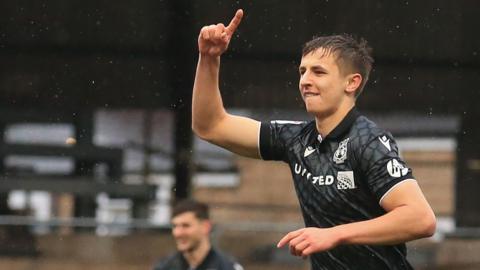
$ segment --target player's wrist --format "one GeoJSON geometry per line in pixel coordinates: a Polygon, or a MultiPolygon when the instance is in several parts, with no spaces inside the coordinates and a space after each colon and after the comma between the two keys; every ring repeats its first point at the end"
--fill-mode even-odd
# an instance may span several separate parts
{"type": "Polygon", "coordinates": [[[331,227],[334,237],[333,237],[335,245],[335,246],[347,244],[349,243],[350,236],[349,232],[346,227],[347,226],[340,225],[332,228],[331,227]]]}
{"type": "Polygon", "coordinates": [[[220,55],[216,56],[206,53],[199,52],[199,60],[201,64],[207,64],[212,65],[210,64],[218,65],[220,62],[220,55]]]}

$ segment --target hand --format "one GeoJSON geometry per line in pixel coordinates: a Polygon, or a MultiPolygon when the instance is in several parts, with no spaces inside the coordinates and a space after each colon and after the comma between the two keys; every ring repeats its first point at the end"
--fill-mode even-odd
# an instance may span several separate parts
{"type": "Polygon", "coordinates": [[[313,227],[309,227],[290,232],[281,239],[277,245],[278,249],[288,243],[289,245],[290,253],[295,256],[300,256],[305,257],[315,253],[329,250],[333,248],[338,245],[339,239],[333,228],[328,228],[326,229],[313,227]]]}
{"type": "Polygon", "coordinates": [[[239,9],[227,27],[220,23],[216,25],[204,26],[201,30],[198,39],[198,45],[200,54],[215,57],[219,56],[225,52],[235,31],[240,23],[242,19],[243,15],[243,10],[239,9]]]}

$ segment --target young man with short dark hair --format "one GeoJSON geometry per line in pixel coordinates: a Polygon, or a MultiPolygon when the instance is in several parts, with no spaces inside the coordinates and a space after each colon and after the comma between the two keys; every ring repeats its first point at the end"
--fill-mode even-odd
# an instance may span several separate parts
{"type": "Polygon", "coordinates": [[[313,269],[413,269],[406,259],[405,242],[433,235],[436,223],[434,214],[413,176],[411,171],[400,157],[398,148],[391,134],[385,131],[356,110],[355,101],[367,81],[373,62],[369,48],[364,40],[359,41],[347,35],[328,36],[316,38],[306,44],[303,51],[299,71],[299,89],[307,110],[315,119],[309,122],[279,121],[263,122],[228,114],[223,106],[219,85],[220,56],[226,51],[231,39],[243,16],[243,10],[238,10],[229,25],[218,24],[202,27],[198,39],[199,57],[193,91],[192,114],[192,128],[199,137],[243,156],[268,160],[280,160],[289,164],[306,227],[289,233],[279,241],[278,248],[287,245],[294,256],[310,257],[313,269]]]}
{"type": "Polygon", "coordinates": [[[236,262],[230,257],[218,250],[212,247],[210,241],[210,233],[212,229],[212,225],[209,216],[209,209],[206,204],[192,200],[184,200],[175,205],[172,212],[172,234],[175,239],[177,249],[176,253],[161,261],[154,267],[154,270],[243,270],[242,266],[236,262]]]}

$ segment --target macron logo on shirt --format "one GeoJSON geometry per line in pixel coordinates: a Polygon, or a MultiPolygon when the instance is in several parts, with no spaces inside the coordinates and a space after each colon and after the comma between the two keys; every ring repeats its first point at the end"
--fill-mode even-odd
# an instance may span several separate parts
{"type": "Polygon", "coordinates": [[[380,142],[390,151],[391,151],[390,141],[385,135],[381,137],[379,137],[380,142]]]}
{"type": "Polygon", "coordinates": [[[304,156],[305,157],[306,157],[313,153],[314,151],[315,153],[315,149],[313,147],[309,146],[305,149],[304,156]]]}

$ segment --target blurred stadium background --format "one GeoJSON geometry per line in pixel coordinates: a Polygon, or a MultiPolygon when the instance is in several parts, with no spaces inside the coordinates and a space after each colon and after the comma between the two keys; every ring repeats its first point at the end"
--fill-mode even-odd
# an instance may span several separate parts
{"type": "Polygon", "coordinates": [[[195,138],[190,131],[190,102],[194,70],[197,58],[196,41],[198,32],[203,25],[229,21],[236,8],[243,8],[246,15],[222,63],[221,86],[226,106],[234,112],[261,120],[276,119],[307,119],[297,92],[297,69],[302,43],[316,35],[348,32],[366,38],[374,49],[376,62],[369,82],[358,103],[360,110],[391,131],[398,140],[401,150],[439,218],[437,233],[431,238],[409,243],[409,256],[416,269],[480,269],[480,233],[480,169],[479,118],[480,38],[477,33],[480,4],[474,1],[312,1],[209,1],[166,0],[110,1],[18,1],[0,2],[0,132],[0,258],[0,269],[150,269],[155,260],[175,250],[169,231],[169,209],[172,200],[191,196],[211,204],[215,222],[214,243],[238,258],[247,269],[308,269],[308,263],[290,256],[286,250],[277,250],[273,246],[285,232],[303,226],[288,169],[282,163],[260,162],[236,156],[195,138]]]}

